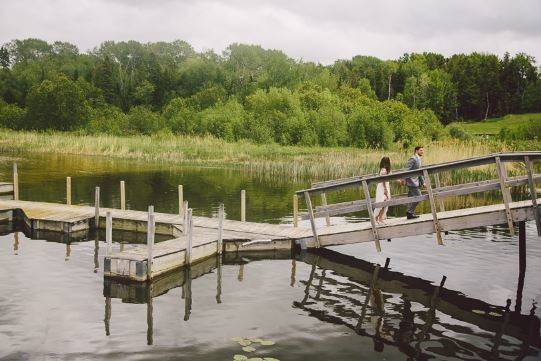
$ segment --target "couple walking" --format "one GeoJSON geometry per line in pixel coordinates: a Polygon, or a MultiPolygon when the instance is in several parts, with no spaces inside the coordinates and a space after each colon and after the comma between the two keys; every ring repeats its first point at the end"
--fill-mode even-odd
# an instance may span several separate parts
{"type": "MultiPolygon", "coordinates": [[[[408,197],[420,196],[421,192],[420,188],[424,186],[424,180],[423,176],[413,176],[400,181],[401,183],[407,185],[408,189],[408,197]]],[[[419,169],[422,165],[422,158],[424,154],[424,147],[420,146],[416,146],[414,151],[414,155],[408,159],[406,170],[412,170],[419,169]]],[[[388,180],[387,182],[382,182],[377,184],[375,202],[383,202],[391,199],[391,194],[388,180]]],[[[389,157],[383,157],[380,162],[380,168],[379,175],[388,175],[391,171],[391,163],[389,157]]],[[[388,207],[376,208],[374,211],[375,219],[377,223],[382,223],[385,221],[388,207]]],[[[408,220],[409,219],[419,218],[414,212],[416,207],[419,202],[414,202],[409,204],[408,205],[406,215],[408,220]]]]}

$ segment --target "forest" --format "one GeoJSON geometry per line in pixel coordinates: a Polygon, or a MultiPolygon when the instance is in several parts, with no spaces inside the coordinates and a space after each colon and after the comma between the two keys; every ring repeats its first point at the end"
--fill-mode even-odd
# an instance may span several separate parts
{"type": "Polygon", "coordinates": [[[512,114],[541,112],[541,73],[533,57],[523,53],[502,56],[483,53],[458,54],[448,57],[434,53],[411,53],[394,60],[384,60],[369,56],[357,56],[325,65],[293,59],[281,51],[265,49],[258,45],[232,44],[219,54],[213,51],[198,52],[186,41],[142,43],[134,41],[121,42],[107,41],[87,52],[81,52],[75,45],[64,42],[48,42],[37,39],[22,39],[3,44],[0,49],[0,127],[17,130],[58,131],[76,131],[85,134],[103,133],[113,135],[157,134],[161,132],[186,135],[208,135],[228,141],[247,140],[256,143],[274,143],[286,145],[350,146],[364,148],[387,148],[394,144],[406,147],[422,140],[436,140],[443,136],[444,125],[457,120],[477,120],[512,114]]]}

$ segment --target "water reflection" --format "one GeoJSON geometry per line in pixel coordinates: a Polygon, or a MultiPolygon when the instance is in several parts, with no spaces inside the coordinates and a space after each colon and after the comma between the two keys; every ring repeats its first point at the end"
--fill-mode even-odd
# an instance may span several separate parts
{"type": "MultiPolygon", "coordinates": [[[[511,299],[505,306],[491,305],[479,300],[470,298],[458,292],[444,288],[447,279],[444,275],[438,285],[422,279],[405,275],[390,270],[391,259],[386,259],[383,267],[329,250],[324,250],[299,254],[292,258],[290,284],[295,284],[296,262],[300,261],[312,266],[306,279],[300,281],[304,288],[304,294],[301,300],[285,300],[304,313],[321,321],[348,327],[361,337],[371,339],[375,352],[384,352],[387,346],[399,351],[410,359],[423,360],[431,358],[489,359],[506,358],[518,359],[537,352],[532,347],[540,348],[541,344],[539,333],[540,322],[533,305],[528,316],[510,309],[511,299]]],[[[104,294],[106,301],[106,333],[108,334],[110,315],[110,298],[120,298],[124,302],[147,303],[147,343],[153,344],[153,298],[158,297],[177,287],[181,287],[184,300],[184,321],[189,321],[193,304],[192,282],[216,270],[216,303],[222,303],[222,263],[244,270],[247,262],[265,259],[264,254],[226,254],[155,279],[151,283],[137,284],[126,284],[118,281],[105,279],[104,294]]],[[[272,257],[284,259],[291,258],[288,251],[272,257]]]]}

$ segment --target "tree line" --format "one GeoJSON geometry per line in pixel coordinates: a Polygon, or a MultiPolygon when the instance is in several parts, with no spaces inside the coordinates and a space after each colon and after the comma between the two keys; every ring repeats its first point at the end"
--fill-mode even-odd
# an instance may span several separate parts
{"type": "Polygon", "coordinates": [[[198,52],[185,41],[147,43],[107,41],[90,51],[83,53],[73,44],[62,42],[49,43],[38,39],[13,40],[0,48],[0,126],[21,129],[103,132],[121,135],[135,133],[150,134],[162,131],[184,134],[208,134],[229,140],[247,139],[258,142],[332,146],[387,147],[395,141],[407,146],[415,139],[424,138],[436,139],[441,135],[442,125],[457,119],[473,120],[511,113],[541,112],[541,75],[533,57],[520,53],[513,56],[506,54],[501,58],[491,54],[459,54],[448,57],[436,53],[406,54],[396,60],[384,60],[368,56],[356,56],[348,60],[339,60],[329,66],[296,60],[277,50],[268,50],[256,45],[232,44],[221,55],[212,51],[198,52]]]}

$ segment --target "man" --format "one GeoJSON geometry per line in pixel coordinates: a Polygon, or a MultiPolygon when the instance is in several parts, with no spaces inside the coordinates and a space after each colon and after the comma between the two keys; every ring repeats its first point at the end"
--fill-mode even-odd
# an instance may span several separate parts
{"type": "MultiPolygon", "coordinates": [[[[421,176],[413,176],[406,179],[406,184],[408,188],[408,196],[410,197],[417,196],[421,195],[420,187],[424,187],[424,177],[420,175],[421,176]]],[[[424,147],[420,146],[416,146],[414,151],[414,155],[410,157],[407,163],[407,170],[414,170],[419,169],[422,165],[422,158],[424,154],[424,147]]],[[[408,205],[407,212],[407,219],[412,219],[420,217],[414,213],[416,207],[419,202],[413,202],[408,205]]]]}

